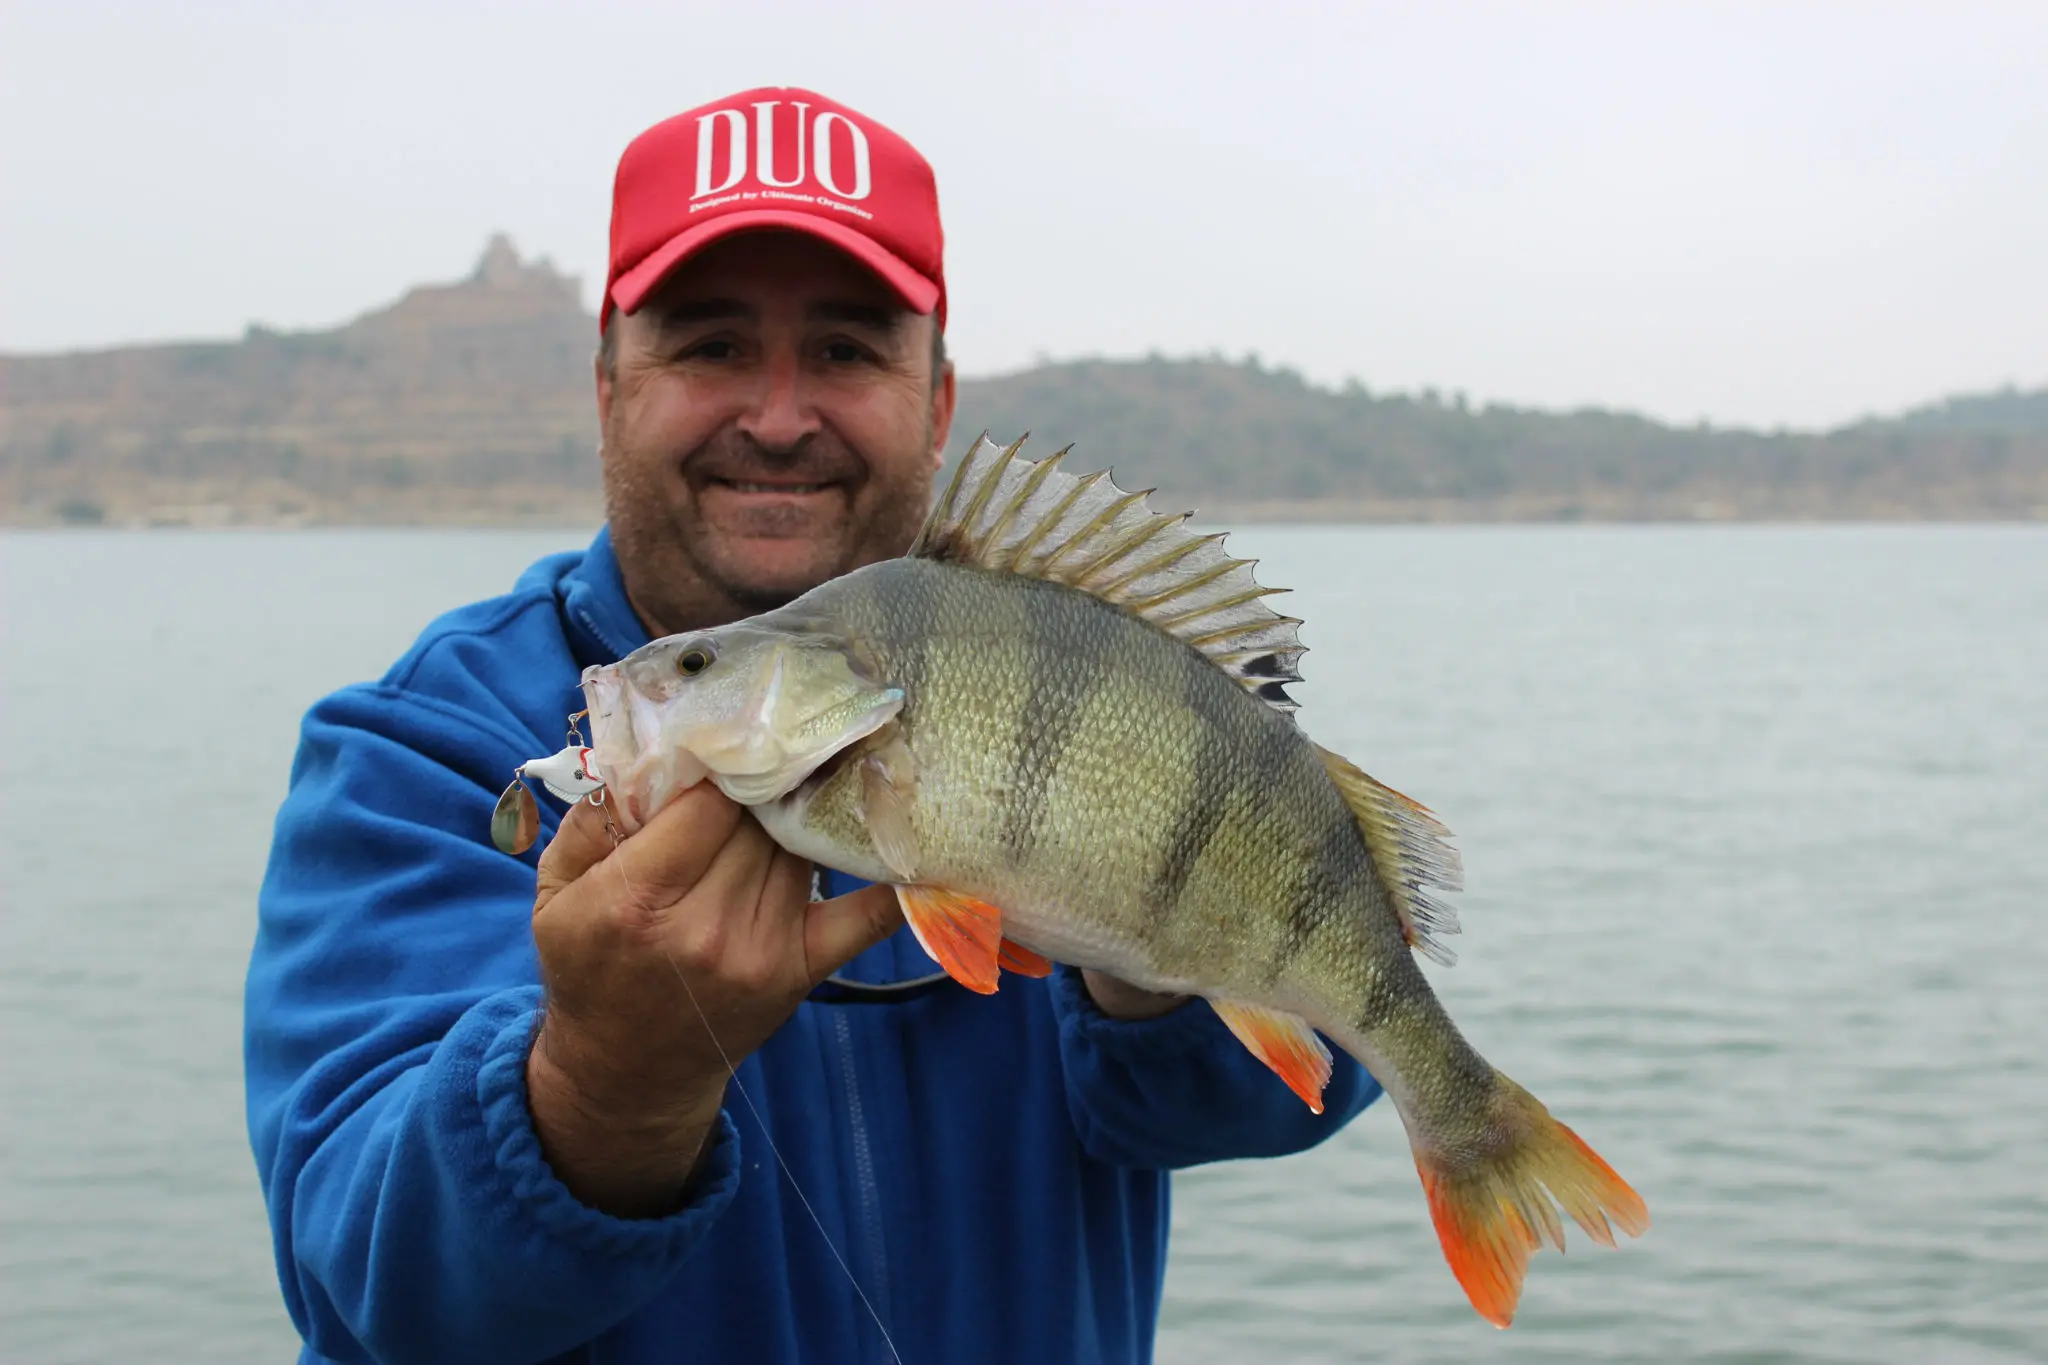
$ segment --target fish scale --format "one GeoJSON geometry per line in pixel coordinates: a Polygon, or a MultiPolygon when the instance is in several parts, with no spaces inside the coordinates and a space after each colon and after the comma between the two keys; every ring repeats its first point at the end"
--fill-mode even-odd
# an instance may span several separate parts
{"type": "Polygon", "coordinates": [[[1603,1244],[1649,1224],[1641,1197],[1533,1096],[1489,1065],[1451,1022],[1414,959],[1418,950],[1446,960],[1456,915],[1432,893],[1461,886],[1460,860],[1436,816],[1310,741],[1284,686],[1298,677],[1297,621],[1272,612],[1248,565],[1098,474],[1079,478],[982,441],[971,451],[907,557],[864,567],[749,621],[656,642],[584,677],[592,709],[594,766],[637,820],[704,774],[750,808],[778,844],[815,862],[897,888],[907,921],[931,956],[971,990],[995,992],[1009,971],[1042,974],[1053,960],[1106,973],[1148,990],[1202,996],[1253,1053],[1318,1111],[1333,1041],[1371,1070],[1400,1112],[1447,1262],[1479,1313],[1502,1327],[1512,1320],[1530,1252],[1564,1238],[1554,1204],[1603,1244]]]}

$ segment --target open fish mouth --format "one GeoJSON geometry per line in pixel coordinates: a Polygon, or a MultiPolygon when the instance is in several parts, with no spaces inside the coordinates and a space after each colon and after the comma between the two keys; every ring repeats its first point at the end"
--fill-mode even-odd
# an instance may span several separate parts
{"type": "Polygon", "coordinates": [[[687,750],[659,744],[659,716],[646,699],[636,694],[617,665],[587,669],[581,680],[593,736],[585,769],[603,783],[622,833],[634,833],[667,801],[701,781],[708,770],[687,750]]]}

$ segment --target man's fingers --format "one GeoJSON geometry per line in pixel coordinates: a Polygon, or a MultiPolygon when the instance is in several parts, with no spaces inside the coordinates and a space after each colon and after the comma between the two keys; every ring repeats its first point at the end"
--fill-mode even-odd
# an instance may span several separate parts
{"type": "Polygon", "coordinates": [[[615,845],[605,809],[582,799],[570,809],[541,857],[537,886],[536,908],[544,905],[559,891],[617,853],[617,870],[627,884],[660,900],[673,899],[688,891],[706,872],[744,814],[741,808],[710,783],[702,783],[675,798],[634,834],[615,845]]]}
{"type": "Polygon", "coordinates": [[[744,908],[746,919],[752,919],[759,910],[771,862],[780,851],[758,824],[743,814],[692,886],[705,904],[727,907],[729,913],[744,908]]]}
{"type": "Polygon", "coordinates": [[[873,885],[851,893],[810,904],[805,927],[806,962],[815,986],[862,952],[889,937],[904,923],[893,886],[873,885]]]}
{"type": "Polygon", "coordinates": [[[682,897],[702,880],[730,841],[745,812],[708,781],[680,794],[619,846],[618,873],[644,904],[661,905],[682,897]]]}
{"type": "Polygon", "coordinates": [[[893,888],[883,884],[817,903],[810,902],[811,864],[778,847],[746,812],[707,782],[684,793],[655,815],[643,828],[614,847],[603,810],[581,801],[568,812],[541,859],[537,913],[557,892],[608,859],[637,902],[648,909],[668,905],[693,892],[704,906],[739,908],[773,935],[802,932],[805,964],[814,985],[902,926],[903,918],[893,888]]]}

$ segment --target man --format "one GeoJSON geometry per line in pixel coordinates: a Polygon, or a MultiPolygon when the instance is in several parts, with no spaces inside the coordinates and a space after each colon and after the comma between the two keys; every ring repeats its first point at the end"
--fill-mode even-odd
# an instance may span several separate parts
{"type": "Polygon", "coordinates": [[[337,691],[308,713],[262,894],[245,1014],[249,1120],[286,1300],[312,1361],[1141,1361],[1149,1358],[1162,1281],[1171,1168],[1302,1150],[1334,1132],[1378,1092],[1342,1054],[1318,1118],[1245,1050],[1208,1009],[1063,967],[1044,982],[1012,975],[993,998],[958,990],[812,994],[828,977],[880,986],[934,973],[887,892],[832,874],[814,902],[811,872],[708,784],[683,796],[615,849],[597,808],[574,807],[536,858],[504,856],[486,837],[492,803],[517,763],[560,746],[581,670],[664,635],[758,613],[853,567],[904,552],[924,516],[953,415],[940,225],[931,169],[907,143],[874,121],[810,92],[774,89],[737,94],[653,127],[627,149],[618,168],[596,382],[608,524],[586,551],[542,559],[505,595],[438,619],[380,682],[337,691]]]}

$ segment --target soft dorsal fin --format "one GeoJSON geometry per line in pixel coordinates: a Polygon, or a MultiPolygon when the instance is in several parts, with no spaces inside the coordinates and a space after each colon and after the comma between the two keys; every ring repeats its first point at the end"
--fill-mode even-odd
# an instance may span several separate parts
{"type": "Polygon", "coordinates": [[[1126,493],[1102,472],[1077,477],[1058,467],[1067,450],[1036,462],[1017,456],[1024,440],[997,447],[984,434],[966,455],[909,553],[916,557],[970,565],[1058,582],[1122,607],[1195,648],[1274,709],[1290,715],[1298,708],[1284,686],[1299,679],[1298,619],[1275,613],[1262,599],[1283,590],[1262,587],[1252,579],[1252,561],[1232,558],[1222,548],[1223,534],[1196,534],[1185,526],[1189,514],[1161,515],[1145,506],[1151,489],[1126,493]]]}
{"type": "Polygon", "coordinates": [[[1395,909],[1410,947],[1447,966],[1456,962],[1455,952],[1439,937],[1460,932],[1456,910],[1425,892],[1425,886],[1454,892],[1464,887],[1460,853],[1447,842],[1452,834],[1428,808],[1368,776],[1343,757],[1317,745],[1317,753],[1356,818],[1385,891],[1395,909]]]}

